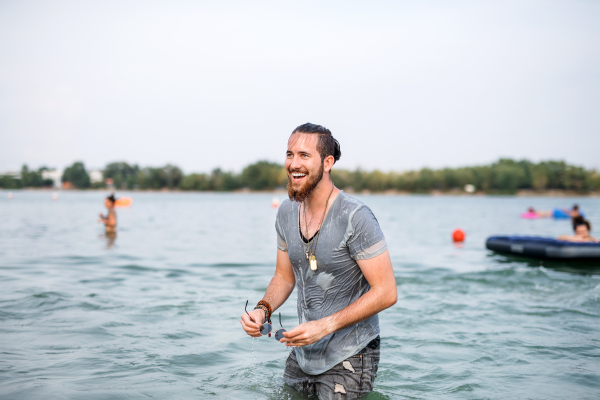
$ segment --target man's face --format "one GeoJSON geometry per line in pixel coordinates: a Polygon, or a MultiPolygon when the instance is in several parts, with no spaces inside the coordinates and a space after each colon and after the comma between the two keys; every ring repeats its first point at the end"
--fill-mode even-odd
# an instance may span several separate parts
{"type": "Polygon", "coordinates": [[[323,163],[317,149],[318,135],[297,133],[290,136],[286,157],[285,167],[288,174],[288,195],[290,199],[299,202],[304,201],[311,193],[321,180],[323,176],[324,168],[323,163]]]}

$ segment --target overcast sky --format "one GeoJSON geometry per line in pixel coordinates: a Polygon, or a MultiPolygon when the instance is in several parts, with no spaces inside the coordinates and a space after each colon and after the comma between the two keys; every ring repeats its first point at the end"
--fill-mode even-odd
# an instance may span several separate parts
{"type": "Polygon", "coordinates": [[[592,168],[600,168],[600,1],[592,1],[311,1],[293,2],[269,1],[6,1],[0,1],[0,171],[20,168],[24,162],[35,168],[43,165],[62,168],[80,159],[91,169],[122,160],[143,166],[178,165],[186,172],[203,172],[218,167],[236,171],[259,158],[283,162],[288,134],[297,126],[307,121],[327,126],[341,143],[343,155],[339,167],[392,170],[483,164],[505,157],[533,160],[558,159],[592,168]]]}

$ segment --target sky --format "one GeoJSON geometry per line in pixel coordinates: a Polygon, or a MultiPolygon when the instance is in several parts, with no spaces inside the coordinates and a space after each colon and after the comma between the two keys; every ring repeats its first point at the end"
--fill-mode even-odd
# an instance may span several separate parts
{"type": "Polygon", "coordinates": [[[206,172],[218,167],[236,172],[256,160],[284,161],[288,136],[295,127],[308,121],[326,126],[341,143],[340,168],[392,171],[488,164],[502,157],[535,160],[559,160],[600,170],[600,2],[591,0],[539,1],[314,1],[292,2],[268,1],[49,1],[0,1],[0,171],[17,170],[25,163],[34,169],[43,166],[63,168],[78,160],[89,168],[101,168],[110,162],[121,161],[152,167],[172,163],[189,172],[206,172]]]}

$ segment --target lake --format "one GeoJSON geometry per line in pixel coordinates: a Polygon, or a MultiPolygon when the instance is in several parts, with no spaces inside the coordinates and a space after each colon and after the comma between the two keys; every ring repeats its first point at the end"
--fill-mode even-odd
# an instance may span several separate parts
{"type": "MultiPolygon", "coordinates": [[[[105,237],[97,214],[103,211],[104,192],[59,192],[55,202],[47,191],[15,191],[11,201],[4,190],[0,192],[0,399],[205,399],[300,399],[283,387],[282,374],[288,350],[272,338],[253,339],[245,335],[238,322],[247,299],[252,304],[260,300],[273,273],[276,251],[274,194],[162,193],[118,192],[134,199],[132,207],[117,210],[119,231],[114,241],[105,237]]],[[[521,234],[551,236],[571,233],[570,221],[549,219],[525,220],[518,218],[530,205],[540,210],[579,204],[596,229],[600,229],[600,202],[594,198],[569,198],[490,196],[406,196],[358,195],[375,213],[385,234],[394,267],[399,297],[396,305],[380,314],[382,355],[374,390],[367,399],[588,399],[600,397],[600,266],[593,263],[550,262],[496,255],[485,249],[485,238],[495,234],[521,234]],[[455,228],[465,229],[466,242],[454,246],[450,235],[455,228]]],[[[294,293],[281,309],[285,328],[298,325],[294,293]]]]}

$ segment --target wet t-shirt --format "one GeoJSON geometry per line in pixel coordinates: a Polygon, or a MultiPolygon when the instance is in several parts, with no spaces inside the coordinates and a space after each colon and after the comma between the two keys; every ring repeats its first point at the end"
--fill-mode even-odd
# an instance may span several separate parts
{"type": "MultiPolygon", "coordinates": [[[[317,262],[317,271],[311,270],[304,250],[308,247],[301,238],[299,223],[299,204],[286,200],[279,208],[276,221],[277,247],[283,251],[287,251],[292,264],[298,292],[297,309],[300,323],[316,320],[329,316],[347,307],[368,291],[370,287],[359,267],[356,260],[373,258],[387,250],[386,241],[377,221],[370,209],[361,202],[340,191],[333,203],[322,224],[315,254],[317,262]]],[[[375,315],[363,321],[335,332],[310,345],[295,348],[296,357],[300,366],[305,373],[314,375],[322,373],[356,353],[364,347],[379,334],[379,317],[375,315]]],[[[310,243],[316,240],[315,235],[310,243]]]]}

